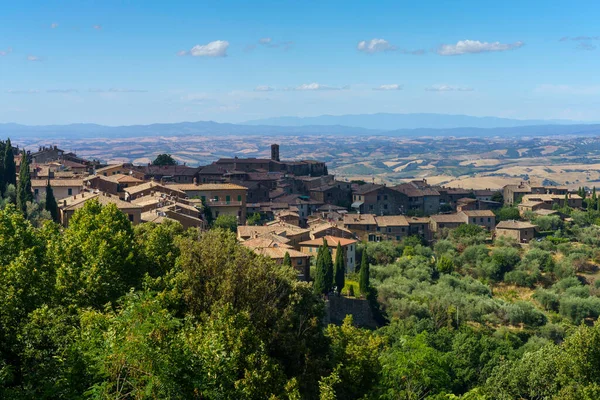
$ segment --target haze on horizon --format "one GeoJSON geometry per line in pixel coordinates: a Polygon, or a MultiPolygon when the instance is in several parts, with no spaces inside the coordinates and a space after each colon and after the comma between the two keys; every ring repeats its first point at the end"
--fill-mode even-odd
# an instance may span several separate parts
{"type": "Polygon", "coordinates": [[[468,0],[455,4],[437,1],[426,4],[380,1],[367,7],[364,3],[343,1],[290,3],[226,1],[215,3],[166,3],[159,1],[100,2],[26,0],[4,5],[0,36],[0,122],[33,125],[96,123],[110,126],[208,120],[237,123],[276,117],[390,113],[439,113],[530,120],[565,120],[592,122],[600,120],[600,83],[597,77],[600,38],[595,17],[600,13],[599,2],[510,1],[482,6],[480,1],[468,0]]]}

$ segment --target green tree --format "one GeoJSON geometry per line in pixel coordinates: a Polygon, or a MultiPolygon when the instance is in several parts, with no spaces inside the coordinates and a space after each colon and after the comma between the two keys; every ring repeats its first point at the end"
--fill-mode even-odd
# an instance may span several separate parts
{"type": "Polygon", "coordinates": [[[370,267],[368,262],[367,255],[365,251],[363,251],[360,267],[359,278],[359,287],[360,293],[366,296],[369,292],[370,288],[370,267]]]}
{"type": "Polygon", "coordinates": [[[204,219],[209,227],[213,225],[214,219],[212,212],[212,210],[208,204],[207,203],[205,199],[201,199],[202,205],[202,213],[204,217],[204,219]]]}
{"type": "Polygon", "coordinates": [[[33,197],[29,167],[29,163],[27,155],[24,150],[21,159],[20,169],[19,176],[19,180],[17,184],[17,196],[16,200],[17,204],[17,208],[21,210],[25,215],[27,211],[27,203],[33,201],[33,197]]]}
{"type": "Polygon", "coordinates": [[[441,273],[445,273],[447,274],[452,272],[454,268],[453,262],[452,259],[445,255],[443,255],[438,259],[437,266],[437,270],[441,273]]]}
{"type": "Polygon", "coordinates": [[[6,187],[6,179],[4,171],[4,159],[6,150],[5,146],[7,146],[5,142],[0,141],[0,196],[3,195],[6,187]]]}
{"type": "Polygon", "coordinates": [[[498,222],[502,221],[511,220],[519,220],[520,218],[520,214],[518,208],[514,207],[504,206],[496,211],[496,217],[498,222]]]}
{"type": "Polygon", "coordinates": [[[292,263],[291,258],[289,252],[286,251],[285,255],[284,256],[283,263],[281,263],[285,266],[292,267],[292,263]]]}
{"type": "Polygon", "coordinates": [[[260,214],[258,213],[254,213],[249,217],[247,219],[247,225],[251,226],[255,226],[260,225],[261,219],[262,219],[260,214]]]}
{"type": "Polygon", "coordinates": [[[323,237],[323,255],[322,255],[325,271],[325,284],[328,293],[333,288],[334,282],[334,267],[330,249],[328,245],[327,240],[323,237]]]}
{"type": "Polygon", "coordinates": [[[147,268],[140,260],[132,226],[126,215],[113,204],[102,207],[96,199],[90,200],[70,218],[68,227],[64,233],[63,240],[53,243],[52,256],[58,266],[56,286],[61,299],[68,304],[101,308],[108,302],[115,301],[132,288],[140,288],[141,280],[147,268]]]}
{"type": "Polygon", "coordinates": [[[236,216],[230,215],[219,215],[214,221],[212,225],[213,228],[218,228],[230,231],[236,233],[238,224],[236,216]]]}
{"type": "Polygon", "coordinates": [[[177,165],[177,161],[169,154],[159,154],[155,159],[153,162],[153,165],[162,166],[173,165],[177,165]]]}
{"type": "Polygon", "coordinates": [[[491,201],[502,203],[504,202],[504,200],[503,195],[501,191],[495,191],[491,197],[491,201]]]}
{"type": "Polygon", "coordinates": [[[50,180],[48,180],[46,188],[45,203],[45,208],[51,215],[54,222],[60,222],[57,202],[54,196],[52,187],[50,184],[50,180]]]}
{"type": "Polygon", "coordinates": [[[327,277],[326,278],[327,272],[323,254],[326,250],[328,253],[328,249],[322,246],[320,246],[317,253],[316,266],[316,271],[313,286],[314,293],[317,294],[323,295],[328,293],[328,289],[326,281],[327,277]]]}
{"type": "Polygon", "coordinates": [[[11,184],[15,186],[15,188],[17,184],[16,179],[16,166],[14,158],[13,148],[9,137],[5,143],[4,164],[3,173],[4,171],[4,181],[7,186],[11,184]]]}
{"type": "Polygon", "coordinates": [[[338,241],[338,245],[336,251],[336,255],[334,267],[334,277],[335,285],[337,289],[338,293],[341,293],[345,285],[345,264],[344,260],[343,251],[340,243],[338,241]]]}

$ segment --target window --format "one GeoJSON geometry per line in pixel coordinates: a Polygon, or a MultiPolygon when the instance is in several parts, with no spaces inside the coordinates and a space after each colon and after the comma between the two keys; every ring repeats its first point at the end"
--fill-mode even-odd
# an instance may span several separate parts
{"type": "Polygon", "coordinates": [[[241,202],[242,200],[242,195],[238,195],[237,200],[237,201],[241,202]]]}
{"type": "Polygon", "coordinates": [[[376,228],[377,233],[378,231],[379,233],[381,229],[378,225],[376,228]]]}
{"type": "Polygon", "coordinates": [[[297,261],[297,265],[299,265],[299,266],[303,264],[303,260],[302,259],[298,259],[297,261]]]}
{"type": "Polygon", "coordinates": [[[350,257],[350,264],[354,263],[353,262],[353,257],[350,257]]]}
{"type": "Polygon", "coordinates": [[[214,201],[219,201],[219,196],[215,196],[214,199],[214,201]]]}
{"type": "Polygon", "coordinates": [[[401,240],[401,236],[396,236],[396,240],[399,241],[401,240]]]}
{"type": "Polygon", "coordinates": [[[373,210],[374,206],[373,205],[369,205],[369,209],[372,210],[373,210]]]}
{"type": "MultiPolygon", "coordinates": [[[[480,222],[483,223],[484,221],[484,219],[482,218],[480,218],[480,222]]],[[[489,222],[489,221],[488,220],[488,222],[489,222]]]]}
{"type": "Polygon", "coordinates": [[[388,195],[384,195],[384,200],[388,200],[388,195]]]}
{"type": "Polygon", "coordinates": [[[474,223],[476,223],[476,218],[473,218],[472,221],[474,223]]]}
{"type": "Polygon", "coordinates": [[[491,221],[491,218],[488,217],[488,223],[492,222],[491,221]]]}
{"type": "Polygon", "coordinates": [[[309,252],[312,253],[313,251],[313,249],[311,248],[309,248],[309,252]]]}
{"type": "Polygon", "coordinates": [[[69,188],[68,191],[68,195],[71,196],[72,194],[72,188],[69,188]]]}
{"type": "Polygon", "coordinates": [[[392,232],[392,228],[390,227],[388,227],[387,230],[388,233],[391,233],[392,232]]]}
{"type": "Polygon", "coordinates": [[[133,214],[128,214],[129,221],[132,222],[134,221],[134,217],[133,214]]]}
{"type": "Polygon", "coordinates": [[[206,201],[206,197],[205,196],[201,196],[201,199],[204,203],[206,201]]]}
{"type": "Polygon", "coordinates": [[[387,210],[388,208],[388,204],[384,204],[384,209],[387,210]]]}
{"type": "Polygon", "coordinates": [[[226,201],[228,204],[231,200],[231,198],[228,194],[226,197],[226,201]]]}
{"type": "Polygon", "coordinates": [[[366,231],[368,231],[370,230],[370,226],[368,225],[366,225],[366,229],[365,227],[366,231]]]}
{"type": "Polygon", "coordinates": [[[405,228],[403,226],[401,229],[402,232],[405,232],[405,228]]]}
{"type": "Polygon", "coordinates": [[[39,190],[38,189],[34,189],[34,195],[37,196],[38,196],[39,192],[39,190]]]}

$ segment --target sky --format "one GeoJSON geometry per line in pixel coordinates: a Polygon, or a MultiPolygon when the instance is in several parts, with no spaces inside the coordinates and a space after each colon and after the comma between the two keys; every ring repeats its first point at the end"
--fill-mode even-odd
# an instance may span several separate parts
{"type": "Polygon", "coordinates": [[[0,23],[0,123],[11,122],[32,125],[81,123],[124,125],[209,120],[234,123],[277,116],[305,116],[374,113],[436,113],[530,119],[600,120],[600,27],[596,21],[600,11],[600,2],[590,1],[521,0],[401,1],[304,0],[300,1],[154,1],[77,0],[4,1],[0,23]]]}

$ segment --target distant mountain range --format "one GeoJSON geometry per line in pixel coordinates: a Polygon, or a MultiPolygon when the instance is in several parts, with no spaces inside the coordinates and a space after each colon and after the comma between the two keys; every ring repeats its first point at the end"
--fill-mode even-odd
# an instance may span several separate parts
{"type": "Polygon", "coordinates": [[[298,127],[308,125],[337,125],[389,131],[403,129],[419,129],[423,128],[434,129],[447,129],[467,127],[474,128],[499,128],[540,125],[575,124],[581,122],[566,120],[523,120],[493,117],[477,117],[465,115],[455,115],[426,113],[404,114],[376,113],[378,114],[339,115],[341,116],[325,115],[310,117],[279,117],[248,121],[244,124],[251,125],[292,126],[298,127]]]}
{"type": "Polygon", "coordinates": [[[561,120],[552,121],[516,120],[491,117],[474,117],[458,115],[424,114],[373,114],[369,115],[327,116],[304,118],[284,117],[250,122],[243,124],[220,123],[208,121],[122,126],[113,127],[94,124],[83,124],[32,126],[10,123],[0,124],[0,138],[48,138],[65,139],[92,138],[182,136],[196,135],[205,136],[241,135],[287,136],[300,135],[377,135],[411,137],[487,137],[500,136],[509,137],[532,136],[573,135],[579,136],[600,135],[600,124],[584,124],[561,120]],[[276,122],[282,125],[269,125],[276,122]]]}

